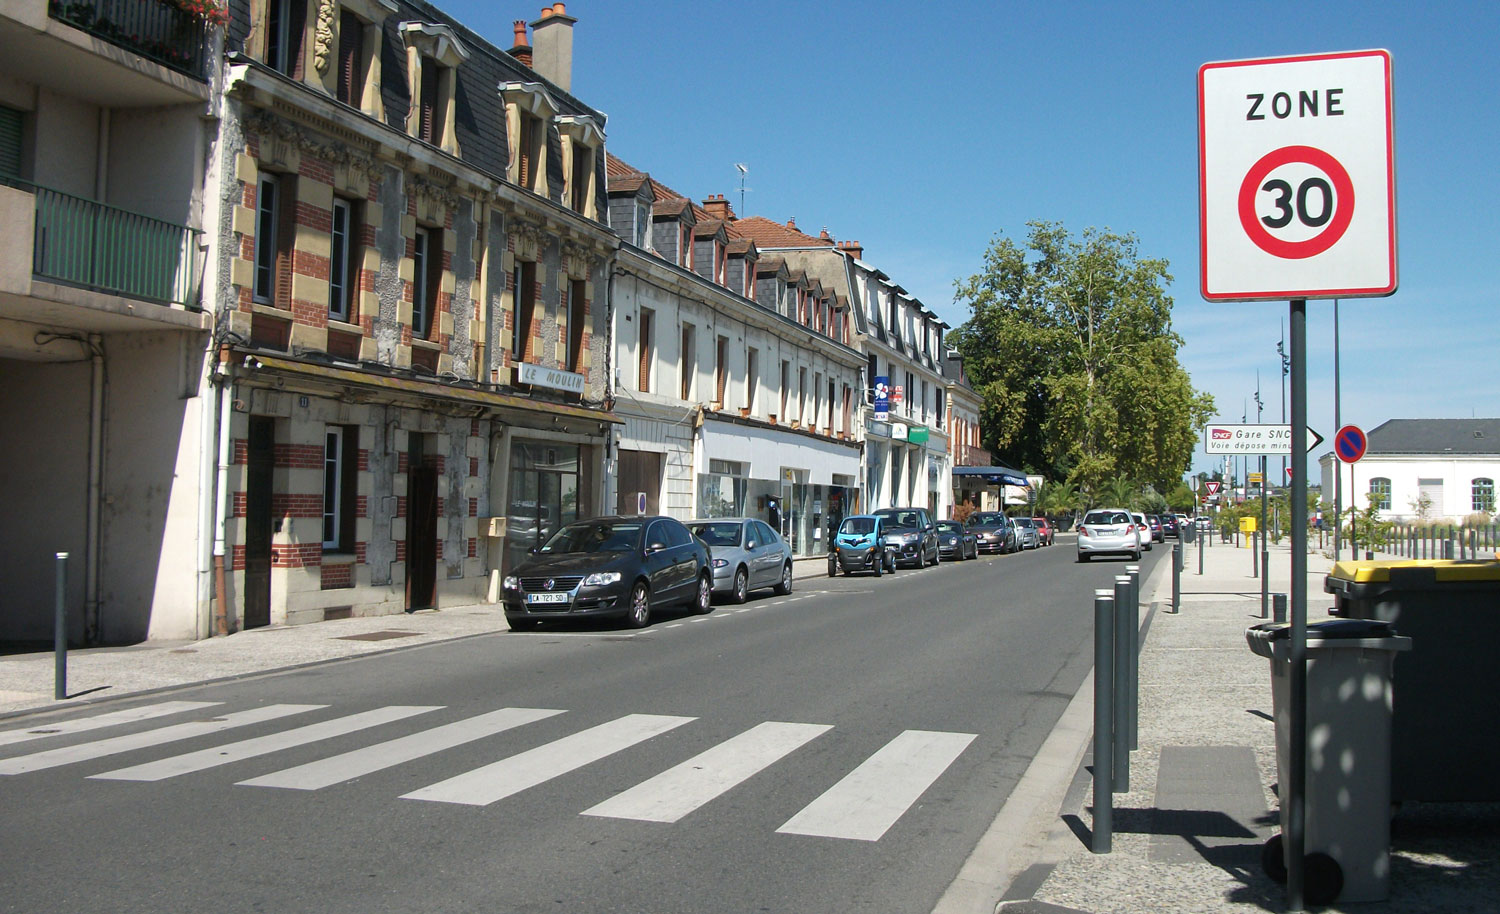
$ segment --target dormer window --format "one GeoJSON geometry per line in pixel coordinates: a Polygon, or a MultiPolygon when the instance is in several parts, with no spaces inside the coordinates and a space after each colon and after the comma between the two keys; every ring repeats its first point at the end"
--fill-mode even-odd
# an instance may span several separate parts
{"type": "Polygon", "coordinates": [[[690,271],[693,267],[693,254],[692,227],[685,224],[680,229],[679,254],[678,265],[690,271]]]}
{"type": "Polygon", "coordinates": [[[407,121],[407,134],[454,155],[459,155],[455,132],[455,108],[457,69],[469,57],[468,53],[449,26],[409,21],[401,24],[399,30],[406,45],[408,82],[411,100],[407,121]]]}
{"type": "MultiPolygon", "coordinates": [[[[547,148],[548,126],[558,114],[558,106],[541,83],[501,83],[499,90],[505,104],[509,159],[507,177],[510,182],[526,190],[545,196],[549,191],[545,157],[547,148]]],[[[602,146],[602,132],[599,136],[602,146]]]]}
{"type": "Polygon", "coordinates": [[[597,219],[595,184],[596,162],[604,143],[604,135],[594,118],[584,115],[559,116],[556,120],[562,140],[562,153],[565,173],[569,176],[566,187],[567,205],[576,213],[590,219],[597,219]]]}
{"type": "Polygon", "coordinates": [[[325,89],[333,92],[338,101],[378,118],[384,118],[379,88],[379,72],[383,22],[388,15],[398,10],[393,0],[341,0],[339,7],[337,37],[337,56],[330,69],[327,56],[315,50],[314,61],[315,67],[323,77],[325,89]]]}

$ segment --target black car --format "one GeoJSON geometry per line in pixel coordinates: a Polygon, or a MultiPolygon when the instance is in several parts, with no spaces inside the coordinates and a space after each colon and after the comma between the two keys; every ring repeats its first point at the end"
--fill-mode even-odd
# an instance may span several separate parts
{"type": "Polygon", "coordinates": [[[709,549],[680,522],[670,517],[631,517],[609,516],[576,522],[562,528],[503,579],[504,612],[511,629],[535,627],[546,621],[603,616],[621,616],[634,628],[647,626],[652,610],[684,602],[701,614],[711,610],[712,578],[709,549]]]}
{"type": "Polygon", "coordinates": [[[972,530],[955,521],[939,521],[936,525],[939,542],[939,551],[942,559],[955,559],[961,561],[968,558],[978,558],[977,538],[972,530]]]}
{"type": "Polygon", "coordinates": [[[1172,514],[1161,514],[1160,521],[1164,536],[1169,536],[1180,539],[1180,533],[1176,516],[1172,514]]]}
{"type": "Polygon", "coordinates": [[[967,527],[975,533],[977,549],[982,552],[1008,554],[1016,551],[1017,541],[1013,522],[1004,513],[994,512],[976,512],[967,520],[967,527]]]}
{"type": "Polygon", "coordinates": [[[926,508],[886,508],[871,513],[885,519],[886,542],[895,548],[897,564],[912,564],[918,567],[938,564],[940,557],[936,528],[926,508]]]}

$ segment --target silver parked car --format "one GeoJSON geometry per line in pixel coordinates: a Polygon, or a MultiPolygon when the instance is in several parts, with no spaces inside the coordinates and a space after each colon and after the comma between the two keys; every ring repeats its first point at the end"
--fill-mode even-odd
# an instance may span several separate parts
{"type": "Polygon", "coordinates": [[[1140,512],[1131,512],[1131,516],[1139,534],[1144,551],[1152,551],[1153,547],[1153,540],[1152,533],[1149,522],[1144,514],[1140,512]]]}
{"type": "Polygon", "coordinates": [[[1088,511],[1077,529],[1077,560],[1084,563],[1096,555],[1122,554],[1137,560],[1141,558],[1142,542],[1141,532],[1128,510],[1115,508],[1100,508],[1088,511]]]}
{"type": "Polygon", "coordinates": [[[1041,535],[1033,519],[1029,517],[1019,517],[1014,519],[1017,536],[1017,546],[1019,550],[1038,549],[1041,545],[1041,535]]]}
{"type": "Polygon", "coordinates": [[[785,541],[766,523],[752,518],[715,518],[688,521],[687,525],[690,531],[710,548],[714,595],[727,597],[733,603],[743,603],[751,590],[774,586],[776,594],[791,594],[793,575],[791,550],[785,541]]]}

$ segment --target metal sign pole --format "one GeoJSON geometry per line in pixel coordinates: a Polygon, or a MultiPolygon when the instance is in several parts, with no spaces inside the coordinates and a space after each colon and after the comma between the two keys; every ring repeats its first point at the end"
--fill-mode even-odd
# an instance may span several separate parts
{"type": "Polygon", "coordinates": [[[1289,911],[1304,911],[1305,812],[1307,765],[1307,679],[1306,656],[1307,614],[1307,531],[1306,416],[1306,299],[1295,299],[1290,302],[1292,433],[1291,454],[1304,463],[1303,471],[1293,473],[1291,496],[1291,553],[1290,716],[1288,811],[1285,841],[1288,868],[1287,901],[1289,911]]]}

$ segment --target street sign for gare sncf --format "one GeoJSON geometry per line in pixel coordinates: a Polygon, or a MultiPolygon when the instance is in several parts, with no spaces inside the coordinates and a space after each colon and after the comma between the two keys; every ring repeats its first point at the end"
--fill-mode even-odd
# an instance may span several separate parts
{"type": "Polygon", "coordinates": [[[1388,296],[1397,289],[1397,261],[1391,56],[1383,49],[1204,64],[1199,70],[1200,288],[1203,298],[1214,302],[1388,296]]]}

